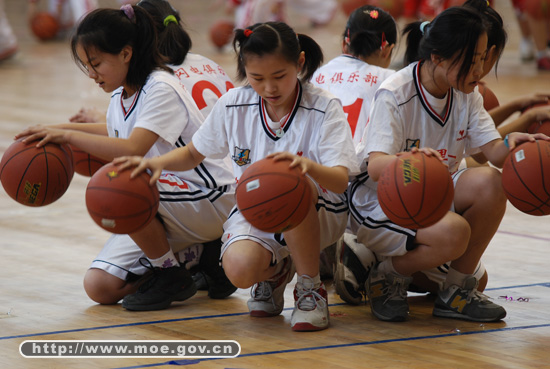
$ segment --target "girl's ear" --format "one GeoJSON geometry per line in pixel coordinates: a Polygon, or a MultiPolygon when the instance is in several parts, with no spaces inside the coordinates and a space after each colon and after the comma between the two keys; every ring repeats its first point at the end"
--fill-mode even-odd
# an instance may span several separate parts
{"type": "Polygon", "coordinates": [[[394,50],[395,44],[390,44],[388,45],[387,45],[382,48],[381,47],[380,55],[383,59],[387,59],[387,58],[391,57],[392,52],[393,48],[394,50]]]}
{"type": "Polygon", "coordinates": [[[133,49],[131,46],[127,45],[121,50],[121,54],[120,54],[122,57],[124,62],[128,62],[129,63],[133,54],[133,49]]]}
{"type": "Polygon", "coordinates": [[[432,53],[431,56],[431,62],[436,65],[437,65],[444,61],[444,58],[436,54],[432,53]]]}
{"type": "Polygon", "coordinates": [[[299,56],[298,63],[298,69],[301,70],[305,63],[305,52],[303,51],[301,51],[299,56]]]}

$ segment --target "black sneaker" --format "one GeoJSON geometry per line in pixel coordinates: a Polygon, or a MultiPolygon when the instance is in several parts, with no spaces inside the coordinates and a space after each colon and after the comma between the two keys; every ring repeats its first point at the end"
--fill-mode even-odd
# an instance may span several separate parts
{"type": "Polygon", "coordinates": [[[412,277],[401,276],[394,273],[384,274],[378,271],[379,263],[370,272],[366,284],[366,290],[373,315],[377,318],[383,321],[388,321],[397,322],[404,321],[408,318],[409,308],[407,301],[407,288],[412,281],[412,277]]]}
{"type": "Polygon", "coordinates": [[[173,301],[183,301],[193,296],[197,291],[196,286],[189,272],[184,265],[167,268],[153,268],[153,272],[149,279],[142,284],[135,293],[127,295],[123,298],[122,306],[128,310],[139,311],[143,311],[160,310],[168,308],[173,301]]]}
{"type": "Polygon", "coordinates": [[[492,322],[501,320],[506,316],[506,312],[503,307],[490,301],[488,297],[477,290],[478,282],[476,278],[471,276],[464,281],[462,286],[453,285],[445,290],[440,291],[435,303],[433,311],[433,315],[438,317],[453,318],[479,322],[492,322]]]}
{"type": "Polygon", "coordinates": [[[222,299],[227,297],[234,293],[237,289],[228,279],[220,263],[221,239],[218,239],[210,242],[204,243],[203,251],[200,258],[199,265],[200,271],[193,276],[196,283],[199,282],[203,288],[208,289],[208,296],[213,299],[222,299]]]}

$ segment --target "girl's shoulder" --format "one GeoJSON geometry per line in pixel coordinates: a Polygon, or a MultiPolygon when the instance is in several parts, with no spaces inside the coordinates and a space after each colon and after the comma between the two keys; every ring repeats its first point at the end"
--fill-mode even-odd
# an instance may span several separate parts
{"type": "Polygon", "coordinates": [[[338,97],[329,91],[325,89],[319,87],[311,83],[307,82],[308,83],[302,83],[302,94],[300,104],[303,107],[310,109],[319,109],[324,110],[328,105],[331,101],[336,100],[340,101],[338,97]]]}

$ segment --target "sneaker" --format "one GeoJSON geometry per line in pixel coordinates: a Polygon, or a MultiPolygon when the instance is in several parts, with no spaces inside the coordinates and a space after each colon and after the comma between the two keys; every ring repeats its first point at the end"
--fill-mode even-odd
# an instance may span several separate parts
{"type": "Polygon", "coordinates": [[[438,317],[453,318],[479,322],[491,322],[501,320],[506,316],[505,308],[490,301],[488,297],[477,290],[478,282],[476,278],[472,276],[464,281],[462,286],[453,285],[446,289],[440,292],[436,299],[433,311],[433,315],[438,317]]]}
{"type": "Polygon", "coordinates": [[[519,51],[520,57],[522,61],[529,61],[534,60],[535,56],[535,49],[534,42],[529,38],[521,38],[520,42],[519,43],[519,51]]]}
{"type": "Polygon", "coordinates": [[[316,331],[328,328],[329,323],[328,302],[328,298],[324,283],[321,283],[319,287],[315,289],[313,280],[308,276],[304,275],[298,277],[298,281],[295,286],[294,293],[295,306],[291,316],[291,327],[293,331],[316,331]]]}
{"type": "Polygon", "coordinates": [[[206,279],[207,278],[204,272],[200,271],[194,271],[192,268],[190,271],[192,275],[192,277],[194,281],[198,291],[208,291],[208,283],[206,279]]]}
{"type": "Polygon", "coordinates": [[[377,260],[375,255],[372,251],[362,244],[358,243],[356,237],[349,233],[345,233],[341,239],[336,243],[336,255],[334,276],[333,279],[336,292],[340,298],[349,304],[355,305],[359,305],[363,300],[366,295],[365,284],[370,270],[375,265],[377,260]]]}
{"type": "Polygon", "coordinates": [[[224,270],[220,264],[221,243],[221,239],[216,240],[204,244],[199,263],[199,266],[201,271],[195,280],[196,282],[198,280],[205,286],[208,291],[208,296],[213,299],[222,299],[227,297],[234,293],[237,289],[229,280],[226,275],[224,270]],[[200,281],[200,277],[201,273],[204,279],[200,281]]]}
{"type": "Polygon", "coordinates": [[[139,311],[143,311],[160,310],[168,308],[173,301],[183,301],[193,296],[197,291],[196,286],[188,270],[182,265],[174,267],[166,268],[151,268],[153,271],[151,277],[142,284],[135,293],[127,295],[123,298],[122,306],[128,310],[139,311]]]}
{"type": "Polygon", "coordinates": [[[412,281],[412,277],[406,277],[393,273],[385,275],[378,271],[379,263],[370,272],[366,284],[366,288],[367,294],[373,315],[377,318],[383,321],[404,321],[408,318],[409,308],[407,301],[407,290],[409,285],[412,281]]]}
{"type": "Polygon", "coordinates": [[[295,268],[291,258],[287,257],[283,262],[284,264],[281,271],[273,278],[269,280],[257,283],[251,288],[251,297],[247,303],[251,316],[256,317],[268,317],[280,315],[284,307],[284,291],[287,284],[293,279],[295,272],[295,268]]]}
{"type": "Polygon", "coordinates": [[[545,56],[540,58],[537,61],[537,66],[538,70],[550,71],[550,56],[545,56]]]}

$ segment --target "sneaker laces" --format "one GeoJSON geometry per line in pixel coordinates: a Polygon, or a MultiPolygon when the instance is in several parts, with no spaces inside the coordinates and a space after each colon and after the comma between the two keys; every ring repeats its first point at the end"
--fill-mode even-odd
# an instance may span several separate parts
{"type": "Polygon", "coordinates": [[[403,300],[407,298],[407,290],[408,284],[404,278],[394,277],[392,283],[387,285],[383,293],[388,295],[384,303],[386,303],[391,300],[403,300]]]}
{"type": "Polygon", "coordinates": [[[264,281],[257,283],[251,290],[251,296],[254,300],[261,301],[265,301],[269,300],[272,296],[272,287],[270,283],[266,281],[264,281]]]}
{"type": "Polygon", "coordinates": [[[318,305],[321,309],[326,307],[326,300],[318,291],[320,287],[315,288],[313,280],[308,276],[304,276],[299,277],[302,279],[302,283],[298,282],[296,288],[296,297],[298,297],[296,304],[299,309],[305,311],[310,311],[315,310],[318,305]]]}

